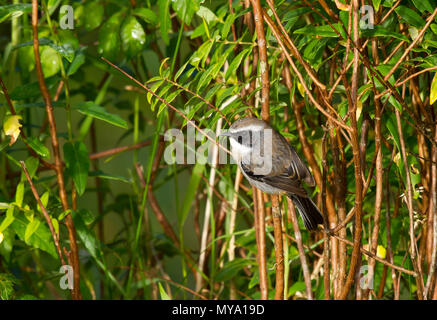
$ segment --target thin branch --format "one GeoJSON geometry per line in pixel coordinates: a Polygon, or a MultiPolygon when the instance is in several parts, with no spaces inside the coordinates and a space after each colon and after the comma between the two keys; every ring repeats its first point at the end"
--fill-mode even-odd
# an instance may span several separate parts
{"type": "Polygon", "coordinates": [[[400,58],[398,59],[396,63],[390,71],[385,75],[384,79],[386,82],[404,60],[409,53],[423,36],[426,31],[430,25],[434,20],[434,19],[437,14],[437,8],[435,8],[435,9],[430,17],[428,17],[428,22],[427,22],[422,30],[404,52],[400,58]]]}
{"type": "Polygon", "coordinates": [[[262,96],[261,100],[262,108],[261,116],[264,121],[268,122],[270,117],[269,110],[269,92],[270,88],[268,63],[266,43],[265,33],[264,30],[262,8],[259,0],[251,0],[252,5],[253,9],[256,32],[257,36],[258,47],[259,53],[259,67],[261,78],[262,92],[262,96]]]}
{"type": "Polygon", "coordinates": [[[303,272],[306,289],[307,297],[308,300],[313,300],[313,295],[311,283],[311,273],[310,273],[302,241],[302,238],[298,223],[297,217],[295,212],[295,208],[293,202],[287,196],[288,209],[291,213],[292,224],[296,239],[297,243],[298,250],[303,272]]]}
{"type": "Polygon", "coordinates": [[[117,66],[110,62],[110,61],[103,57],[101,57],[101,59],[108,63],[111,66],[116,69],[130,79],[136,83],[160,101],[180,115],[189,123],[194,127],[203,135],[208,139],[218,146],[220,148],[229,154],[231,154],[231,152],[212,138],[203,130],[199,127],[191,120],[181,111],[169,103],[150,89],[139,81],[133,77],[117,66]]]}
{"type": "Polygon", "coordinates": [[[66,264],[63,256],[59,240],[59,236],[58,235],[54,229],[52,221],[49,214],[43,204],[41,200],[29,174],[26,166],[24,161],[20,161],[20,164],[25,174],[27,180],[30,186],[35,199],[36,199],[46,221],[49,227],[59,258],[63,266],[64,265],[66,264]]]}
{"type": "MultiPolygon", "coordinates": [[[[229,241],[228,254],[229,261],[233,261],[235,258],[235,237],[234,233],[236,220],[236,216],[238,204],[238,198],[239,188],[241,181],[243,177],[240,169],[238,167],[235,179],[234,188],[234,192],[231,210],[230,216],[229,229],[228,233],[232,235],[229,241]]],[[[235,282],[231,279],[230,298],[231,300],[235,300],[237,298],[235,282]]]]}
{"type": "Polygon", "coordinates": [[[124,146],[118,147],[103,151],[95,153],[89,155],[89,160],[94,160],[98,159],[115,155],[123,152],[142,148],[151,144],[151,140],[150,139],[130,146],[124,146]]]}

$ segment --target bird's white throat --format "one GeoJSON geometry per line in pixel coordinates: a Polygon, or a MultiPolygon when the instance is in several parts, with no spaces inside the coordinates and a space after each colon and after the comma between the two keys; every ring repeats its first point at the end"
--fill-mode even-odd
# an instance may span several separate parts
{"type": "Polygon", "coordinates": [[[240,162],[242,159],[247,157],[250,156],[251,152],[252,152],[252,148],[243,145],[231,138],[230,140],[231,146],[231,152],[234,159],[238,162],[240,162]]]}

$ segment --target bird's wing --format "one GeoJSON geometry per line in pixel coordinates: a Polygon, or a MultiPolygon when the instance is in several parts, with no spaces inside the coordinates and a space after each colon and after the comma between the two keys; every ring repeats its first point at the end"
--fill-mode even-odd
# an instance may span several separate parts
{"type": "Polygon", "coordinates": [[[288,172],[284,172],[283,174],[276,176],[271,176],[257,175],[253,173],[249,168],[242,163],[239,164],[241,168],[247,176],[256,181],[264,183],[281,190],[291,193],[299,195],[303,197],[307,196],[305,189],[301,185],[300,179],[296,175],[294,179],[290,176],[288,172]]]}
{"type": "Polygon", "coordinates": [[[287,169],[286,170],[285,174],[289,174],[288,175],[292,180],[295,179],[299,180],[299,181],[303,180],[304,181],[311,187],[315,186],[315,182],[313,177],[311,173],[307,167],[297,154],[293,147],[289,146],[290,148],[291,153],[290,162],[287,169]]]}

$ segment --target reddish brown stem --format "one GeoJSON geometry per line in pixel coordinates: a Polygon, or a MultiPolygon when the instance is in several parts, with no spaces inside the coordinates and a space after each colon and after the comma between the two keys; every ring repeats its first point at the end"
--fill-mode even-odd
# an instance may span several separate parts
{"type": "MultiPolygon", "coordinates": [[[[62,162],[59,149],[59,145],[56,128],[51,97],[46,85],[40,59],[38,33],[38,4],[37,0],[32,0],[32,19],[33,41],[33,46],[35,58],[35,64],[37,76],[40,88],[46,108],[46,112],[49,125],[52,146],[55,162],[56,175],[59,189],[59,194],[64,211],[68,210],[69,206],[64,180],[62,162]]],[[[65,219],[70,241],[71,256],[71,260],[74,273],[74,286],[72,292],[72,298],[76,300],[82,298],[80,288],[80,270],[76,233],[72,217],[69,213],[65,219]]]]}

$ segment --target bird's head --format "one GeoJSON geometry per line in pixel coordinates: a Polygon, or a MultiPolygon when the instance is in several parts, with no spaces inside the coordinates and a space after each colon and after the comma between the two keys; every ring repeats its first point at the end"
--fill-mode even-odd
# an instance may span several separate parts
{"type": "Polygon", "coordinates": [[[243,158],[250,156],[254,150],[263,150],[262,146],[264,145],[265,131],[267,129],[271,129],[269,125],[262,120],[255,118],[249,117],[247,118],[243,118],[236,121],[230,126],[229,130],[220,134],[220,136],[225,136],[229,137],[231,145],[232,154],[235,160],[239,161],[243,158]]]}

